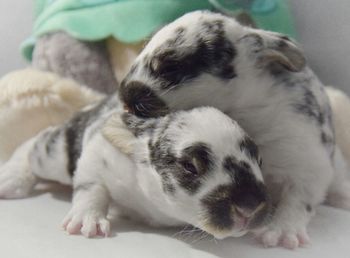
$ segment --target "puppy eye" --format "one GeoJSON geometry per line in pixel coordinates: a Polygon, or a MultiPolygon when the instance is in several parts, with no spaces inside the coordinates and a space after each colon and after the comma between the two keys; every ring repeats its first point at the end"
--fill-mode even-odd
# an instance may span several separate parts
{"type": "Polygon", "coordinates": [[[195,165],[188,161],[183,161],[185,162],[181,162],[181,164],[185,171],[194,175],[197,175],[198,174],[197,167],[196,169],[195,165]]]}
{"type": "Polygon", "coordinates": [[[174,74],[176,74],[180,69],[180,67],[178,63],[174,62],[170,62],[166,64],[164,64],[163,68],[159,70],[160,74],[164,76],[168,76],[174,74]]]}
{"type": "Polygon", "coordinates": [[[258,164],[260,168],[261,167],[263,163],[261,156],[258,160],[258,164]]]}
{"type": "Polygon", "coordinates": [[[170,76],[177,73],[180,69],[180,68],[179,64],[175,61],[165,61],[164,59],[164,61],[160,63],[160,61],[155,61],[151,63],[151,71],[161,76],[170,76]]]}
{"type": "Polygon", "coordinates": [[[168,76],[172,76],[170,75],[176,74],[177,71],[181,70],[181,66],[183,66],[183,64],[179,63],[176,56],[176,52],[173,50],[168,50],[157,55],[152,58],[149,65],[151,72],[159,76],[164,76],[162,77],[168,76]]]}

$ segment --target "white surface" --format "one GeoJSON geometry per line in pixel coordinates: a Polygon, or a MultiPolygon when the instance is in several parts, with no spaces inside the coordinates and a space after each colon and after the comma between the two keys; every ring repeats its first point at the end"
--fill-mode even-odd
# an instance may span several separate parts
{"type": "Polygon", "coordinates": [[[60,222],[70,207],[70,193],[67,188],[56,187],[50,192],[38,192],[36,196],[23,200],[0,200],[0,229],[1,257],[12,258],[75,258],[79,257],[90,258],[105,258],[109,257],[130,258],[211,258],[217,257],[228,258],[326,258],[350,258],[350,212],[335,209],[327,207],[321,207],[308,229],[314,243],[310,246],[292,251],[279,248],[266,249],[257,243],[251,236],[215,241],[210,237],[197,241],[201,236],[197,234],[192,237],[185,234],[175,234],[182,229],[157,229],[127,221],[114,222],[113,232],[117,232],[109,239],[87,239],[81,236],[68,236],[60,227],[60,222]]]}

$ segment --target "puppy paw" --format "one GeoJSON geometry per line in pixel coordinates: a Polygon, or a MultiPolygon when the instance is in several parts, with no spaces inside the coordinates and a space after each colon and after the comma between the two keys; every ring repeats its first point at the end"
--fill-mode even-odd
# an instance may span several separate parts
{"type": "Polygon", "coordinates": [[[285,230],[280,228],[272,227],[268,227],[256,233],[256,235],[260,242],[266,247],[275,247],[280,246],[291,250],[311,244],[310,243],[310,239],[305,229],[299,230],[285,230]]]}
{"type": "Polygon", "coordinates": [[[36,182],[35,176],[30,173],[21,170],[21,168],[3,165],[0,169],[0,199],[10,199],[23,198],[28,196],[33,188],[36,182]]]}
{"type": "Polygon", "coordinates": [[[81,234],[86,237],[89,238],[100,236],[104,237],[108,237],[110,234],[110,223],[108,219],[103,215],[95,211],[70,211],[63,221],[63,228],[70,234],[81,234]]]}

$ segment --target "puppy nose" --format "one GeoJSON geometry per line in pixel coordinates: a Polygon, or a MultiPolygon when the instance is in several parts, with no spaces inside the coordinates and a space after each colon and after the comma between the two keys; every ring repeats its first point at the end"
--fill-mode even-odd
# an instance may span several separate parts
{"type": "Polygon", "coordinates": [[[265,202],[261,202],[261,203],[253,208],[245,207],[235,206],[235,211],[236,215],[237,215],[243,218],[250,219],[256,214],[263,209],[266,205],[266,203],[265,202]]]}
{"type": "Polygon", "coordinates": [[[127,82],[124,80],[119,90],[119,94],[121,99],[124,104],[127,111],[139,117],[146,118],[163,116],[169,113],[169,109],[165,102],[161,99],[158,96],[153,90],[152,88],[142,82],[136,81],[127,82]]]}

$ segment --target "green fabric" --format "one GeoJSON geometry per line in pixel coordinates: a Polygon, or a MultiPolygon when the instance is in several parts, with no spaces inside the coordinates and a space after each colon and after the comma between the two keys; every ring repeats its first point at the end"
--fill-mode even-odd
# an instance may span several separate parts
{"type": "Polygon", "coordinates": [[[205,9],[214,10],[218,5],[231,13],[235,13],[244,9],[251,14],[253,18],[261,28],[277,31],[294,36],[294,32],[287,4],[285,0],[257,0],[253,1],[245,0],[218,0],[214,1],[208,0],[35,0],[35,19],[32,37],[25,41],[22,46],[22,53],[30,61],[36,38],[47,33],[62,30],[67,32],[72,36],[81,40],[101,40],[111,36],[125,43],[131,43],[140,41],[149,37],[154,32],[162,26],[174,20],[185,13],[196,10],[205,9]]]}

